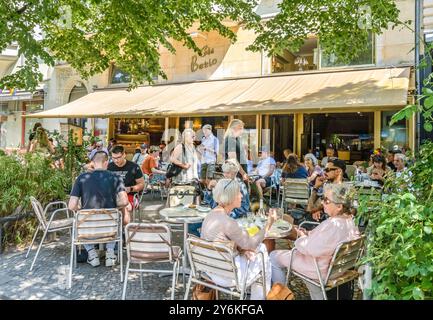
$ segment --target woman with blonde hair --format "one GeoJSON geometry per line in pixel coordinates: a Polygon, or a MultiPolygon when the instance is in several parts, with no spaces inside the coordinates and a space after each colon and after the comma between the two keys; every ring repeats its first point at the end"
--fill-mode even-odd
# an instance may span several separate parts
{"type": "Polygon", "coordinates": [[[47,156],[55,153],[55,149],[53,144],[49,139],[46,130],[41,127],[38,127],[35,132],[34,138],[32,140],[30,145],[29,152],[40,152],[46,154],[47,156]]]}
{"type": "Polygon", "coordinates": [[[198,173],[198,156],[195,148],[194,141],[196,137],[195,133],[192,129],[188,128],[182,132],[181,143],[176,146],[173,151],[170,157],[170,162],[175,164],[183,169],[177,176],[173,177],[173,183],[189,183],[199,178],[198,173]]]}
{"type": "Polygon", "coordinates": [[[244,122],[239,119],[232,119],[229,124],[226,132],[224,136],[225,159],[235,159],[239,164],[240,169],[239,172],[244,181],[248,181],[248,166],[247,147],[242,143],[241,139],[244,129],[244,122]]]}
{"type": "MultiPolygon", "coordinates": [[[[207,241],[222,242],[232,241],[236,246],[237,255],[235,261],[238,271],[238,275],[239,279],[244,279],[245,273],[248,274],[246,281],[247,286],[251,285],[251,300],[258,300],[265,299],[262,285],[254,281],[261,269],[262,261],[265,265],[266,286],[265,286],[266,295],[270,289],[271,275],[270,264],[265,246],[262,242],[265,236],[277,218],[276,210],[271,212],[265,225],[266,226],[253,236],[250,236],[247,231],[241,228],[236,220],[232,219],[230,215],[233,209],[241,207],[242,196],[239,184],[235,179],[221,179],[216,185],[213,191],[213,196],[218,205],[206,217],[203,222],[201,233],[201,237],[207,241]],[[247,271],[248,260],[250,260],[249,266],[247,271]]],[[[234,285],[226,280],[210,273],[209,275],[216,284],[223,286],[229,286],[234,285]]]]}

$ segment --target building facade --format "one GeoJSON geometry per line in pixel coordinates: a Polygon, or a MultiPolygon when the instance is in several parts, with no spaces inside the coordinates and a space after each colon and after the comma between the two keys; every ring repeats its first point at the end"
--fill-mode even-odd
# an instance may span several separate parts
{"type": "MultiPolygon", "coordinates": [[[[204,55],[200,56],[180,43],[174,42],[175,56],[162,47],[160,62],[168,80],[156,79],[157,86],[138,88],[134,97],[128,95],[116,105],[108,107],[113,101],[94,102],[91,94],[69,106],[79,111],[79,101],[90,106],[86,112],[64,112],[57,115],[61,120],[56,117],[55,107],[62,106],[87,93],[95,94],[101,91],[122,93],[127,85],[128,75],[115,67],[87,81],[82,80],[67,64],[61,64],[47,71],[45,105],[46,114],[43,123],[47,128],[60,130],[66,123],[84,126],[105,138],[113,137],[133,149],[144,141],[154,144],[169,140],[163,133],[168,129],[200,128],[203,123],[210,123],[217,129],[224,129],[232,118],[241,118],[246,124],[246,129],[255,130],[254,149],[268,140],[277,157],[282,157],[282,149],[289,148],[302,155],[312,149],[319,148],[323,151],[326,144],[338,140],[350,153],[348,160],[353,161],[365,159],[373,148],[397,146],[414,148],[415,134],[415,120],[401,121],[390,128],[389,121],[392,115],[413,99],[414,89],[414,33],[407,29],[388,29],[381,35],[372,35],[365,47],[365,52],[357,59],[345,65],[339,62],[337,57],[324,55],[320,49],[320,39],[312,35],[296,53],[286,49],[279,55],[269,57],[265,52],[252,52],[245,49],[254,41],[256,35],[252,31],[243,29],[241,25],[229,22],[228,26],[237,34],[237,41],[232,43],[215,32],[200,32],[193,29],[189,30],[197,45],[203,49],[204,55]],[[216,96],[229,80],[232,92],[239,90],[239,96],[248,96],[247,83],[250,79],[257,79],[257,86],[263,82],[288,83],[274,94],[285,94],[285,98],[273,104],[274,97],[269,94],[265,103],[266,91],[257,100],[235,104],[228,103],[225,108],[220,105],[224,99],[216,96]],[[381,98],[388,95],[384,92],[394,86],[394,81],[398,82],[405,93],[397,100],[381,98]],[[190,99],[195,108],[180,104],[180,99],[190,99]],[[151,111],[148,106],[156,102],[156,96],[165,96],[151,111]],[[188,98],[184,90],[176,89],[181,84],[188,84],[188,98]],[[345,101],[338,102],[338,92],[346,96],[345,101]],[[207,106],[207,110],[197,107],[201,100],[207,106]],[[201,92],[209,87],[208,99],[201,92]],[[89,120],[70,120],[81,116],[89,120]],[[293,97],[281,90],[293,91],[293,97]],[[170,106],[180,106],[175,110],[169,110],[170,106]],[[215,106],[208,104],[213,98],[215,106]],[[132,101],[127,105],[124,99],[132,101]]],[[[415,0],[396,1],[401,13],[400,20],[415,20],[415,0]]],[[[257,10],[264,20],[276,14],[278,1],[262,1],[257,10]]],[[[268,94],[274,86],[269,85],[268,94]]]]}

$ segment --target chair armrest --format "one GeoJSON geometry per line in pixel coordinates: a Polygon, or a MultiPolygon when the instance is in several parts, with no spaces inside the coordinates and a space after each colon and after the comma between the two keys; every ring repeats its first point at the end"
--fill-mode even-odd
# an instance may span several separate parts
{"type": "Polygon", "coordinates": [[[298,226],[299,228],[303,226],[301,225],[307,224],[316,225],[316,226],[320,224],[319,222],[308,221],[304,221],[298,226]]]}
{"type": "Polygon", "coordinates": [[[48,212],[48,209],[53,206],[55,205],[59,205],[60,204],[64,206],[64,208],[68,208],[68,206],[65,201],[54,201],[56,202],[52,202],[48,203],[44,210],[44,215],[45,217],[48,212]]]}
{"type": "Polygon", "coordinates": [[[61,209],[57,209],[54,211],[53,212],[49,221],[47,225],[47,227],[48,229],[50,225],[57,213],[65,211],[67,212],[67,216],[69,219],[69,211],[71,211],[67,208],[59,208],[61,209]]]}

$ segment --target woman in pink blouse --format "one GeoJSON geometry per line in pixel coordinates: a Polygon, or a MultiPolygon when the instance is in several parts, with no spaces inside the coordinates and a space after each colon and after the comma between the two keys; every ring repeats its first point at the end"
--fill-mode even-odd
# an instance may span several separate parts
{"type": "MultiPolygon", "coordinates": [[[[324,191],[324,197],[322,201],[325,211],[330,217],[314,229],[308,233],[297,228],[299,238],[295,241],[295,249],[292,264],[292,269],[308,277],[318,280],[317,274],[314,263],[313,257],[317,259],[318,265],[323,280],[326,276],[332,256],[337,246],[342,242],[353,240],[359,237],[359,233],[357,228],[354,223],[352,213],[352,202],[350,196],[350,188],[343,184],[330,184],[325,186],[324,191]]],[[[286,273],[285,269],[289,266],[292,250],[276,250],[270,254],[272,269],[272,282],[278,282],[285,283],[286,273]]],[[[315,300],[323,299],[320,288],[314,286],[306,283],[312,299],[315,300]]]]}
{"type": "MultiPolygon", "coordinates": [[[[219,204],[206,217],[203,222],[201,232],[201,237],[208,241],[233,241],[237,248],[238,254],[235,259],[238,270],[238,278],[242,280],[246,270],[247,260],[250,260],[247,282],[247,286],[251,285],[251,300],[260,300],[265,299],[262,286],[257,283],[252,283],[254,279],[261,270],[261,255],[256,255],[255,252],[259,251],[263,253],[265,265],[266,287],[266,293],[270,290],[271,280],[271,272],[270,263],[265,245],[262,242],[266,233],[271,227],[277,216],[275,211],[269,214],[268,219],[263,229],[258,232],[254,236],[250,236],[247,231],[241,228],[236,220],[230,217],[230,214],[234,208],[239,208],[241,204],[242,196],[238,182],[234,179],[221,179],[214,188],[213,193],[214,200],[219,204]]],[[[222,278],[209,274],[209,275],[216,284],[223,286],[229,286],[233,284],[222,278]]]]}

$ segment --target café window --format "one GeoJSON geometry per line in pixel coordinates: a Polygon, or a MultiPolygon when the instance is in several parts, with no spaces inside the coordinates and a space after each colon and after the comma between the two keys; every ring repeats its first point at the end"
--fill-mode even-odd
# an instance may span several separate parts
{"type": "Polygon", "coordinates": [[[317,51],[318,43],[317,38],[308,38],[297,52],[290,51],[289,49],[284,49],[281,53],[277,54],[272,57],[272,73],[287,72],[295,72],[300,71],[313,70],[317,69],[317,51]]]}
{"type": "Polygon", "coordinates": [[[388,150],[392,149],[396,144],[400,149],[403,147],[408,147],[408,139],[407,120],[403,119],[399,121],[391,126],[389,124],[393,115],[397,112],[395,111],[383,111],[381,114],[381,145],[388,150]]]}
{"type": "MultiPolygon", "coordinates": [[[[113,67],[112,65],[111,78],[111,84],[117,84],[128,83],[131,81],[131,77],[129,73],[121,69],[114,65],[113,67]]],[[[158,80],[158,75],[152,77],[153,82],[158,80]]]]}
{"type": "Polygon", "coordinates": [[[126,72],[115,66],[113,66],[111,76],[111,83],[114,84],[125,83],[129,83],[131,80],[130,74],[126,72]]]}
{"type": "Polygon", "coordinates": [[[334,54],[326,54],[321,49],[320,54],[320,67],[322,68],[345,67],[349,66],[370,65],[374,65],[375,63],[374,54],[375,56],[374,43],[374,36],[370,33],[364,47],[364,50],[360,53],[358,57],[354,58],[348,62],[343,62],[334,54]]]}

